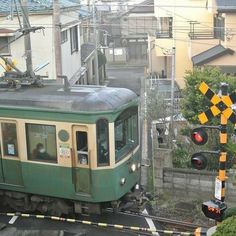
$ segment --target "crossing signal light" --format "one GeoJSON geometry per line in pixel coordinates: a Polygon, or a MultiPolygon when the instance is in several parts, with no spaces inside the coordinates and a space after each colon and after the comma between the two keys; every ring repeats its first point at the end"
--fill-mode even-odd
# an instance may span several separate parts
{"type": "Polygon", "coordinates": [[[202,205],[202,210],[205,216],[209,218],[213,219],[219,222],[221,222],[223,220],[223,216],[224,212],[227,208],[227,206],[224,202],[217,200],[209,200],[211,201],[204,202],[202,205]]]}
{"type": "Polygon", "coordinates": [[[207,160],[205,156],[200,152],[201,153],[196,153],[192,155],[191,159],[191,163],[194,168],[198,170],[202,170],[206,168],[207,164],[207,160]]]}
{"type": "Polygon", "coordinates": [[[191,134],[191,138],[194,143],[198,145],[203,145],[207,143],[208,139],[208,135],[204,129],[205,128],[198,127],[200,128],[197,128],[193,129],[191,134]]]}

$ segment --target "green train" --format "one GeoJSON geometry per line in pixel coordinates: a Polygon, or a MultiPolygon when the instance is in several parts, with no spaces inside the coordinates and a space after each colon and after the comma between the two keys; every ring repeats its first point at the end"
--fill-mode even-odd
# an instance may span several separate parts
{"type": "Polygon", "coordinates": [[[81,213],[100,213],[103,206],[110,204],[117,207],[121,198],[133,192],[140,179],[140,153],[139,130],[139,100],[135,93],[127,89],[121,88],[112,88],[100,86],[73,86],[68,89],[58,85],[46,85],[42,88],[21,88],[15,91],[0,91],[0,198],[5,201],[16,210],[23,211],[38,211],[57,215],[70,213],[71,211],[81,213]]]}

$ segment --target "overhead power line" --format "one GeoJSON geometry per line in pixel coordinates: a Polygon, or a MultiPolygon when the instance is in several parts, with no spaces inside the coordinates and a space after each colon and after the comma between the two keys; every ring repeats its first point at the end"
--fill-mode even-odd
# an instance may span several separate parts
{"type": "MultiPolygon", "coordinates": [[[[193,4],[185,5],[180,5],[162,4],[139,4],[117,3],[104,3],[102,4],[95,4],[95,7],[106,7],[113,6],[122,7],[126,7],[130,8],[130,11],[132,8],[143,7],[156,7],[175,8],[187,8],[206,9],[210,9],[215,10],[219,9],[232,10],[236,10],[236,5],[234,6],[219,5],[217,6],[208,6],[207,8],[205,4],[201,6],[199,5],[191,5],[193,4]]],[[[46,4],[40,3],[35,3],[29,2],[28,5],[28,7],[42,6],[45,9],[50,9],[52,8],[52,4],[51,6],[46,4]]],[[[64,7],[62,8],[79,7],[85,7],[89,5],[85,4],[75,4],[70,6],[64,7]]],[[[15,5],[10,3],[11,4],[4,4],[10,7],[15,5]]]]}

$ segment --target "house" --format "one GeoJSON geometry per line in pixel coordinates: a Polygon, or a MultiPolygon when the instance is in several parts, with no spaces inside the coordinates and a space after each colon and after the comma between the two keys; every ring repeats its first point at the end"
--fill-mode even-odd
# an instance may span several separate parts
{"type": "Polygon", "coordinates": [[[145,64],[147,63],[147,54],[148,44],[147,42],[148,38],[148,34],[154,35],[156,27],[157,27],[157,23],[156,19],[154,15],[154,0],[146,0],[134,6],[127,12],[122,16],[121,21],[121,43],[123,46],[127,46],[127,51],[128,61],[132,63],[136,63],[145,64]]]}
{"type": "Polygon", "coordinates": [[[236,46],[236,38],[234,35],[234,31],[233,26],[236,19],[236,1],[228,0],[216,0],[212,1],[206,1],[207,10],[212,14],[212,18],[211,29],[206,32],[212,36],[204,37],[205,43],[212,44],[201,50],[194,45],[198,43],[202,40],[198,38],[200,33],[200,38],[202,33],[197,27],[194,31],[190,32],[190,38],[192,42],[191,53],[192,51],[191,58],[193,66],[209,65],[216,66],[220,68],[222,72],[236,76],[236,52],[235,54],[236,46]]]}
{"type": "MultiPolygon", "coordinates": [[[[57,79],[57,75],[60,74],[68,77],[70,83],[75,83],[80,79],[81,75],[80,25],[80,21],[78,17],[78,4],[72,1],[66,0],[60,0],[60,7],[58,8],[60,12],[59,17],[56,21],[55,14],[53,10],[53,0],[28,0],[29,20],[32,27],[37,26],[43,26],[44,29],[30,34],[31,40],[31,48],[33,69],[34,69],[41,65],[49,63],[49,64],[41,69],[36,73],[46,77],[49,79],[57,79]]],[[[17,37],[20,34],[18,30],[20,28],[18,19],[16,13],[18,10],[21,14],[21,9],[19,5],[16,7],[10,4],[8,0],[0,0],[0,19],[1,23],[0,36],[0,44],[1,46],[17,37]]],[[[24,44],[24,37],[23,37],[13,42],[0,51],[0,54],[14,61],[17,68],[22,71],[26,71],[26,64],[25,60],[26,54],[24,44]]],[[[0,63],[4,68],[4,62],[0,63]]]]}
{"type": "Polygon", "coordinates": [[[172,78],[173,74],[177,82],[181,88],[184,87],[184,78],[186,70],[192,70],[194,66],[201,66],[205,65],[218,66],[224,73],[236,75],[236,38],[234,34],[233,26],[236,19],[236,2],[229,0],[197,0],[199,1],[187,0],[175,1],[155,0],[155,16],[157,17],[158,25],[155,37],[149,36],[149,44],[151,49],[151,57],[152,72],[156,72],[162,77],[172,78]],[[172,63],[175,63],[175,69],[172,75],[172,63]]]}
{"type": "Polygon", "coordinates": [[[119,62],[135,64],[141,64],[146,65],[147,61],[148,38],[148,34],[154,35],[157,26],[157,22],[154,13],[154,0],[146,0],[134,5],[127,5],[127,10],[124,12],[118,14],[120,15],[114,15],[106,19],[107,24],[111,24],[111,28],[106,30],[110,33],[112,39],[112,43],[107,51],[107,57],[110,62],[119,62]]]}
{"type": "Polygon", "coordinates": [[[104,10],[107,10],[107,7],[101,7],[101,4],[97,9],[96,7],[96,12],[93,12],[93,5],[87,5],[82,1],[80,5],[79,14],[81,21],[81,34],[80,38],[81,46],[81,63],[83,71],[80,81],[77,82],[80,84],[104,84],[106,78],[105,67],[106,61],[102,45],[102,41],[100,37],[99,38],[100,34],[104,32],[99,26],[101,20],[101,16],[104,10]],[[96,56],[97,56],[98,68],[98,79],[95,78],[95,64],[96,56]],[[96,18],[96,31],[93,22],[96,18]],[[96,34],[96,40],[94,39],[96,34]],[[96,54],[97,51],[97,55],[96,54]]]}

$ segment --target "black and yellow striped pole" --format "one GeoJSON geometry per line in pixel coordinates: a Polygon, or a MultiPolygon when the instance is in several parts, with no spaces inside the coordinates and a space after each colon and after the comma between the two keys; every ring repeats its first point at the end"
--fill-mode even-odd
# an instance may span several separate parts
{"type": "Polygon", "coordinates": [[[210,100],[213,105],[210,109],[204,112],[199,115],[199,119],[202,124],[206,123],[209,119],[221,113],[220,122],[220,128],[219,126],[220,134],[220,146],[219,169],[219,173],[216,178],[215,191],[215,198],[224,203],[225,197],[225,190],[226,170],[226,163],[227,153],[225,147],[227,140],[227,117],[234,120],[234,113],[232,112],[230,107],[232,104],[231,98],[228,95],[228,84],[222,82],[220,89],[220,96],[216,95],[205,83],[202,83],[199,88],[202,93],[210,100]]]}
{"type": "MultiPolygon", "coordinates": [[[[220,114],[220,126],[204,126],[203,128],[219,129],[220,133],[219,135],[220,140],[219,161],[219,172],[216,178],[215,183],[215,199],[202,203],[202,209],[205,215],[210,218],[214,219],[219,222],[223,220],[223,214],[227,207],[228,206],[224,203],[225,199],[225,185],[227,177],[226,174],[226,166],[227,154],[226,150],[227,138],[227,124],[228,120],[232,122],[235,126],[236,122],[236,115],[231,108],[232,104],[236,103],[236,94],[235,92],[229,95],[228,94],[228,84],[224,83],[221,83],[219,95],[215,94],[208,86],[206,83],[202,82],[199,88],[200,91],[211,101],[212,105],[207,111],[203,112],[199,115],[200,124],[204,124],[212,118],[220,114]]],[[[213,151],[208,152],[213,154],[213,151]]]]}
{"type": "MultiPolygon", "coordinates": [[[[225,114],[221,113],[221,118],[220,139],[220,148],[219,167],[219,175],[217,176],[218,182],[219,182],[221,187],[220,194],[219,199],[220,197],[221,202],[224,202],[225,198],[225,182],[227,177],[226,176],[226,167],[227,153],[225,147],[225,146],[227,142],[227,118],[223,115],[225,114]]],[[[221,95],[222,99],[226,100],[228,97],[228,84],[222,83],[221,86],[221,95]]],[[[215,189],[215,197],[217,197],[217,189],[215,189]]]]}

